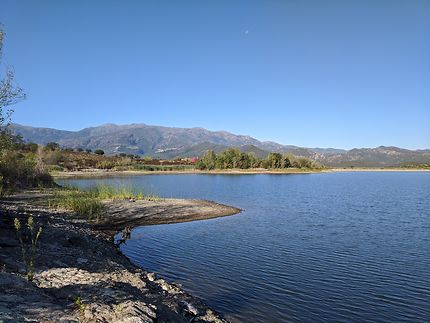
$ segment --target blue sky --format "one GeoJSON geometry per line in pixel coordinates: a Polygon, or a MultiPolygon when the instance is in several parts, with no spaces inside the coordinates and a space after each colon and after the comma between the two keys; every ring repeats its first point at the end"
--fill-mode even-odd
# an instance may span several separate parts
{"type": "Polygon", "coordinates": [[[200,127],[250,135],[258,139],[310,147],[333,147],[344,148],[394,145],[413,149],[430,147],[430,0],[376,0],[182,1],[32,1],[0,0],[0,20],[6,32],[2,66],[14,66],[17,82],[28,92],[27,100],[15,106],[14,121],[22,124],[72,130],[107,123],[141,123],[183,127],[200,127]]]}

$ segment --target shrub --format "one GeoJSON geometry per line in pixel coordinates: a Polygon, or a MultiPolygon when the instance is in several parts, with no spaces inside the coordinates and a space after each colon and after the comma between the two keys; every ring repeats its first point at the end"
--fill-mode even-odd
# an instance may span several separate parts
{"type": "Polygon", "coordinates": [[[59,150],[60,148],[59,144],[55,142],[50,142],[46,144],[45,149],[48,150],[52,151],[59,150]]]}
{"type": "Polygon", "coordinates": [[[101,169],[111,169],[115,167],[116,166],[115,162],[111,161],[104,160],[102,161],[97,162],[96,167],[96,168],[101,169]]]}
{"type": "Polygon", "coordinates": [[[19,188],[47,186],[51,186],[55,185],[52,178],[46,169],[42,164],[36,161],[34,154],[29,154],[25,155],[19,152],[7,150],[1,151],[0,161],[1,195],[19,188]]]}
{"type": "Polygon", "coordinates": [[[95,154],[100,155],[104,155],[104,151],[100,149],[98,149],[94,151],[95,154]]]}
{"type": "Polygon", "coordinates": [[[25,151],[29,152],[36,153],[39,147],[38,144],[31,142],[29,143],[23,144],[22,150],[23,149],[25,151]]]}
{"type": "Polygon", "coordinates": [[[64,155],[58,150],[49,150],[45,152],[44,151],[42,158],[43,162],[44,162],[48,165],[57,165],[65,160],[64,155]]]}

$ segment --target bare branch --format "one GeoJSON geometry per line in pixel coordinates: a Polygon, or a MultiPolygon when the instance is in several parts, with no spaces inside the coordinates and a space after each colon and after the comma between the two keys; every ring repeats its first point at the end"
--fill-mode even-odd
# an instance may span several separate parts
{"type": "MultiPolygon", "coordinates": [[[[13,69],[7,69],[5,74],[3,78],[0,78],[0,129],[8,125],[10,121],[11,114],[13,113],[13,109],[6,109],[5,107],[12,105],[24,99],[25,99],[25,94],[21,87],[14,85],[14,73],[13,69]]],[[[4,36],[5,35],[2,24],[0,22],[0,59],[1,57],[4,36]]]]}

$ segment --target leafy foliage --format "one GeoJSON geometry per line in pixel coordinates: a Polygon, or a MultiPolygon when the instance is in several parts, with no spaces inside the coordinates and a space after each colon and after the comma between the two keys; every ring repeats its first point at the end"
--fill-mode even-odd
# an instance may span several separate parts
{"type": "Polygon", "coordinates": [[[55,151],[60,149],[60,145],[58,143],[54,142],[50,142],[46,144],[45,149],[46,150],[51,151],[55,151]]]}
{"type": "Polygon", "coordinates": [[[94,151],[95,154],[100,155],[104,155],[104,151],[100,149],[98,149],[94,151]]]}
{"type": "Polygon", "coordinates": [[[241,169],[258,168],[260,167],[268,169],[300,168],[319,168],[319,165],[309,159],[303,157],[299,158],[289,154],[284,155],[280,153],[271,153],[264,159],[259,159],[252,153],[245,153],[236,148],[230,148],[217,154],[212,150],[207,151],[199,161],[197,162],[196,167],[201,170],[224,169],[234,169],[236,168],[241,169]]]}

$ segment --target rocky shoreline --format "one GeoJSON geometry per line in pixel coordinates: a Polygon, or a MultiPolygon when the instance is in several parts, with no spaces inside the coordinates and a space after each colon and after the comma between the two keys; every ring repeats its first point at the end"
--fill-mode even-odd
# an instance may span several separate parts
{"type": "Polygon", "coordinates": [[[2,198],[0,208],[0,295],[0,322],[138,322],[226,322],[222,317],[207,307],[202,301],[183,291],[180,286],[165,280],[134,265],[119,250],[113,242],[113,234],[125,227],[149,224],[181,222],[230,215],[240,212],[239,209],[208,201],[167,199],[160,201],[138,201],[128,200],[105,202],[106,211],[101,222],[93,223],[77,218],[70,211],[55,211],[46,207],[50,192],[30,191],[2,198]],[[35,261],[35,275],[32,283],[26,280],[20,245],[12,221],[17,217],[24,223],[29,215],[33,216],[36,226],[42,226],[43,230],[37,246],[37,255],[35,261]]]}

